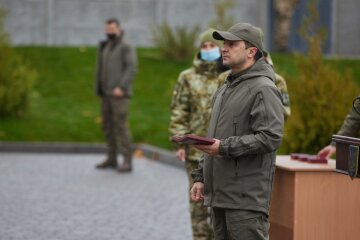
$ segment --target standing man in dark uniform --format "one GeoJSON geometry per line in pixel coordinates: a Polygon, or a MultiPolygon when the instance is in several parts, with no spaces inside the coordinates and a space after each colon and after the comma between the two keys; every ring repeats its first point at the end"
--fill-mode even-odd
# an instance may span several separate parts
{"type": "Polygon", "coordinates": [[[101,97],[102,103],[102,109],[103,129],[108,148],[107,153],[107,157],[104,162],[95,166],[98,168],[116,168],[120,172],[130,172],[132,169],[132,151],[130,135],[127,123],[127,117],[129,104],[129,100],[132,94],[132,81],[136,73],[137,63],[135,50],[128,44],[123,41],[123,32],[117,19],[113,18],[106,21],[105,28],[105,32],[107,36],[106,40],[100,42],[98,56],[98,62],[96,84],[96,94],[101,97]],[[121,152],[123,156],[123,163],[118,166],[117,157],[117,152],[121,152]]]}

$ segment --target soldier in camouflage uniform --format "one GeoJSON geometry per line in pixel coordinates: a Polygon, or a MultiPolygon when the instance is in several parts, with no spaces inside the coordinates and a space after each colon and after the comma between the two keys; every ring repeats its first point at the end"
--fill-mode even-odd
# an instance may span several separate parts
{"type": "MultiPolygon", "coordinates": [[[[280,75],[275,72],[275,84],[276,86],[279,90],[282,96],[283,104],[283,108],[285,120],[291,115],[290,102],[290,100],[286,82],[284,78],[280,75]]],[[[272,59],[269,53],[265,51],[263,51],[264,56],[266,61],[271,65],[274,66],[272,59]]]]}
{"type": "MultiPolygon", "coordinates": [[[[340,130],[337,133],[337,135],[340,135],[352,137],[359,137],[360,129],[360,96],[360,94],[355,102],[353,107],[349,113],[346,117],[342,125],[340,130]]],[[[334,154],[336,153],[336,143],[332,140],[331,144],[319,151],[318,156],[329,158],[334,154]]]]}
{"type": "MultiPolygon", "coordinates": [[[[171,108],[171,117],[169,129],[171,136],[189,134],[195,134],[201,136],[205,136],[207,132],[207,127],[209,123],[211,111],[211,102],[214,92],[224,83],[218,79],[218,75],[227,69],[222,64],[220,49],[222,43],[213,39],[212,36],[213,29],[209,29],[200,35],[200,51],[196,56],[193,62],[193,67],[181,72],[174,90],[171,108]]],[[[189,198],[193,234],[193,238],[197,240],[205,240],[212,239],[212,229],[209,220],[208,209],[200,203],[194,203],[189,198]]],[[[201,157],[202,153],[197,150],[193,147],[188,145],[175,145],[177,155],[179,159],[185,161],[186,170],[188,175],[189,183],[189,191],[193,183],[190,173],[198,167],[198,161],[201,157]]]]}

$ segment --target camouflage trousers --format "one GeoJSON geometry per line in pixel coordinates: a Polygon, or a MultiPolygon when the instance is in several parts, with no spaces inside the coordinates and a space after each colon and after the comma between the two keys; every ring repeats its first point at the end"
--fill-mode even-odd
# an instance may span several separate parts
{"type": "MultiPolygon", "coordinates": [[[[202,205],[204,204],[200,203],[196,203],[192,201],[190,197],[189,196],[190,202],[190,210],[193,238],[195,240],[208,240],[213,239],[213,233],[210,221],[210,213],[208,208],[202,205]]],[[[197,161],[193,161],[187,160],[185,163],[187,173],[189,180],[189,192],[191,188],[193,184],[193,182],[191,177],[191,173],[194,169],[198,168],[198,163],[197,161]]]]}
{"type": "Polygon", "coordinates": [[[124,162],[131,164],[132,152],[130,134],[128,127],[127,118],[129,99],[127,98],[103,97],[102,100],[102,107],[103,129],[108,149],[107,148],[108,160],[113,161],[117,161],[117,153],[122,153],[124,157],[124,162]]]}

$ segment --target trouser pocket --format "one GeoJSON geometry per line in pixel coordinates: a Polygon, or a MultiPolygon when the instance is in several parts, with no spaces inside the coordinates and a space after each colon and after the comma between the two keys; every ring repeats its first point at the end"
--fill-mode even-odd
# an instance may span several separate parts
{"type": "Polygon", "coordinates": [[[228,235],[230,240],[269,240],[268,235],[269,225],[267,217],[263,213],[257,212],[248,211],[240,210],[231,210],[226,212],[226,219],[228,235]]]}

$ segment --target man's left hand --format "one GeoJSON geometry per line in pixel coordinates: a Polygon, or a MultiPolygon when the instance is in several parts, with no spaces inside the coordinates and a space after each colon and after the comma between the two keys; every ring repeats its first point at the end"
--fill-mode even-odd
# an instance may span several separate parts
{"type": "Polygon", "coordinates": [[[212,156],[218,155],[219,153],[220,140],[216,139],[214,139],[215,141],[216,142],[211,145],[194,145],[194,147],[212,156]]]}

